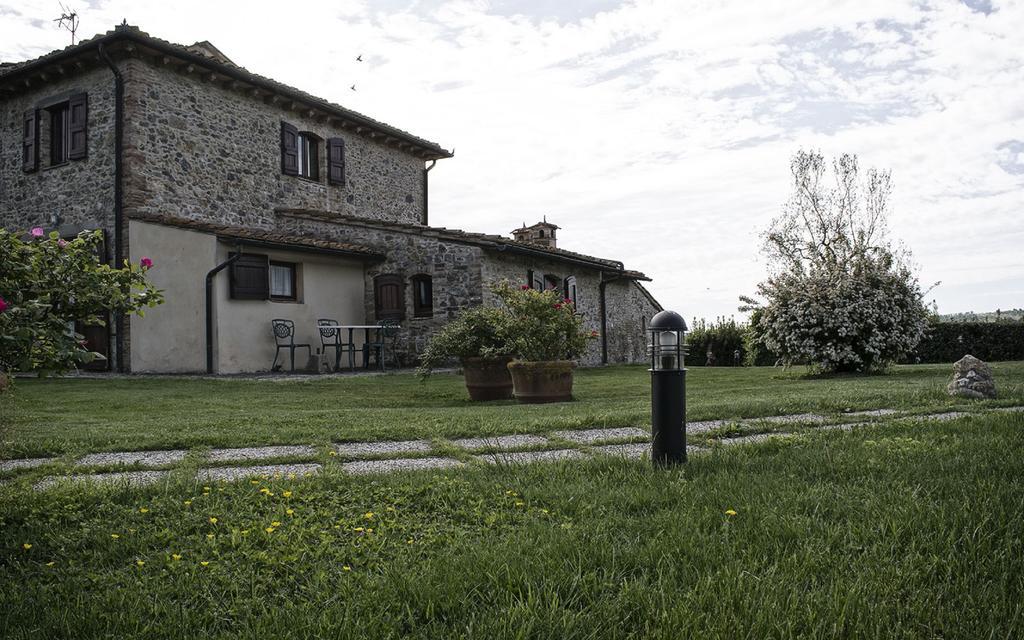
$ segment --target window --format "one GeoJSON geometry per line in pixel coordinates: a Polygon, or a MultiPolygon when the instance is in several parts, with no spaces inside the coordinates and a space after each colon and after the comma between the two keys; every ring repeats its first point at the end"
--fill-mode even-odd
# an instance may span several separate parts
{"type": "Polygon", "coordinates": [[[271,300],[288,300],[293,301],[297,299],[296,290],[296,263],[269,261],[269,295],[271,300]]]}
{"type": "Polygon", "coordinates": [[[231,299],[247,300],[296,301],[298,288],[297,283],[298,264],[289,262],[271,261],[265,254],[243,254],[230,266],[230,295],[231,299]]]}
{"type": "Polygon", "coordinates": [[[570,300],[574,307],[577,306],[577,285],[575,276],[568,276],[564,282],[564,297],[569,300],[570,300]]]}
{"type": "Polygon", "coordinates": [[[544,290],[545,286],[543,274],[528,269],[527,276],[527,284],[530,288],[538,290],[544,290]]]}
{"type": "Polygon", "coordinates": [[[48,166],[60,165],[70,161],[86,159],[87,155],[87,93],[73,93],[51,98],[38,104],[37,108],[26,111],[23,118],[22,155],[22,169],[27,172],[36,171],[39,167],[40,146],[41,140],[48,143],[41,145],[49,151],[48,166]]]}
{"type": "Polygon", "coordinates": [[[433,313],[432,279],[430,275],[420,274],[411,278],[413,290],[413,308],[415,317],[431,317],[433,313]]]}
{"type": "Polygon", "coordinates": [[[556,291],[561,289],[561,281],[559,277],[554,275],[546,274],[543,278],[544,286],[544,290],[556,290],[556,291]]]}
{"type": "Polygon", "coordinates": [[[400,275],[392,274],[378,275],[374,280],[374,293],[375,309],[377,320],[392,319],[401,321],[405,317],[404,294],[403,290],[404,286],[403,279],[400,275]]]}
{"type": "Polygon", "coordinates": [[[307,178],[313,180],[319,180],[319,149],[318,138],[314,135],[308,132],[298,133],[297,141],[298,149],[298,159],[297,176],[307,178]]]}

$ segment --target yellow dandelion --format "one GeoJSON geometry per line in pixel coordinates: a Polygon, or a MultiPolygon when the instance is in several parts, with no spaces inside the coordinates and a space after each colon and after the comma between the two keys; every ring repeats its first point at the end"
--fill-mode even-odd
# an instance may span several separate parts
{"type": "Polygon", "coordinates": [[[296,479],[296,474],[294,473],[289,473],[287,477],[288,477],[288,479],[292,480],[296,479]]]}
{"type": "Polygon", "coordinates": [[[241,530],[240,532],[242,536],[247,535],[248,535],[249,531],[250,530],[241,530]]]}
{"type": "Polygon", "coordinates": [[[414,540],[412,538],[408,538],[410,539],[407,539],[407,544],[411,544],[410,545],[414,543],[414,540]]]}
{"type": "Polygon", "coordinates": [[[542,508],[541,510],[540,508],[541,513],[545,514],[549,514],[549,510],[547,509],[542,508]]]}
{"type": "Polygon", "coordinates": [[[290,509],[287,509],[285,513],[290,516],[294,515],[294,510],[289,508],[290,509]]]}
{"type": "Polygon", "coordinates": [[[208,492],[212,489],[208,486],[204,486],[203,489],[203,490],[208,492]]]}
{"type": "Polygon", "coordinates": [[[736,511],[732,509],[729,509],[724,512],[727,516],[733,516],[738,515],[736,511]]]}
{"type": "Polygon", "coordinates": [[[292,496],[292,491],[285,491],[281,493],[283,497],[288,498],[292,496]]]}
{"type": "Polygon", "coordinates": [[[330,456],[337,456],[337,452],[333,450],[332,450],[328,452],[329,457],[330,456]]]}
{"type": "Polygon", "coordinates": [[[141,567],[145,565],[145,562],[142,560],[137,560],[136,562],[137,566],[141,567]]]}
{"type": "Polygon", "coordinates": [[[186,506],[188,506],[192,504],[192,500],[186,500],[182,503],[186,506]]]}
{"type": "Polygon", "coordinates": [[[367,531],[367,533],[373,533],[374,529],[373,528],[369,528],[365,531],[367,531]]]}
{"type": "Polygon", "coordinates": [[[182,559],[182,555],[178,554],[172,554],[172,559],[176,561],[180,561],[182,559]]]}
{"type": "Polygon", "coordinates": [[[257,480],[250,480],[250,484],[255,485],[259,484],[259,481],[257,480]]]}
{"type": "Polygon", "coordinates": [[[29,550],[31,549],[33,545],[29,543],[24,543],[22,546],[24,550],[29,550]]]}
{"type": "Polygon", "coordinates": [[[349,565],[345,565],[342,567],[343,571],[351,571],[351,567],[349,565]]]}
{"type": "Polygon", "coordinates": [[[211,539],[215,538],[215,534],[211,533],[210,533],[206,535],[207,539],[211,539]]]}
{"type": "Polygon", "coordinates": [[[389,505],[389,506],[386,507],[386,511],[392,512],[396,511],[394,507],[389,505]]]}
{"type": "Polygon", "coordinates": [[[356,532],[363,532],[365,528],[361,527],[357,527],[353,529],[356,532]]]}
{"type": "Polygon", "coordinates": [[[110,537],[113,539],[119,539],[120,535],[115,533],[116,534],[110,534],[110,537]]]}
{"type": "Polygon", "coordinates": [[[275,528],[273,527],[269,527],[265,528],[265,530],[268,534],[273,533],[275,530],[275,528]]]}
{"type": "Polygon", "coordinates": [[[216,517],[210,517],[208,521],[212,524],[217,524],[218,520],[216,517]]]}
{"type": "Polygon", "coordinates": [[[139,509],[140,514],[141,513],[148,513],[150,509],[143,507],[139,509]]]}
{"type": "Polygon", "coordinates": [[[520,507],[524,506],[525,503],[522,501],[517,500],[515,503],[515,506],[520,507]]]}
{"type": "Polygon", "coordinates": [[[128,529],[129,533],[135,533],[137,530],[138,529],[130,528],[128,529]]]}
{"type": "Polygon", "coordinates": [[[209,561],[200,561],[200,565],[204,567],[208,566],[209,565],[209,561]]]}
{"type": "Polygon", "coordinates": [[[372,520],[374,517],[374,512],[368,512],[364,514],[364,518],[368,520],[372,520]]]}
{"type": "Polygon", "coordinates": [[[46,565],[48,567],[53,567],[56,563],[53,561],[49,561],[51,562],[47,562],[46,565]]]}

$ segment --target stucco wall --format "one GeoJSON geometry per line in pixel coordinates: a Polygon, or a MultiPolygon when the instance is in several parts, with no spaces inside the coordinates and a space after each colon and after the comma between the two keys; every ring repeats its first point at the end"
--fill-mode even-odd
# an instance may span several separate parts
{"type": "Polygon", "coordinates": [[[424,162],[408,153],[309,117],[306,112],[294,111],[210,81],[208,74],[188,73],[135,58],[127,63],[126,114],[126,208],[129,213],[136,211],[211,220],[226,224],[272,228],[274,207],[328,210],[366,218],[419,223],[423,209],[422,188],[424,162]],[[346,185],[327,185],[326,145],[320,144],[320,178],[317,182],[281,173],[280,133],[282,120],[322,138],[342,137],[346,145],[346,185]]]}
{"type": "Polygon", "coordinates": [[[144,317],[132,316],[130,322],[132,338],[130,364],[132,372],[157,372],[172,373],[205,371],[205,273],[216,264],[216,236],[137,221],[130,221],[129,228],[132,261],[137,263],[143,256],[152,259],[155,265],[148,273],[150,281],[164,293],[165,304],[147,310],[144,317]]]}
{"type": "MultiPolygon", "coordinates": [[[[229,273],[226,269],[216,276],[214,292],[215,347],[214,354],[215,371],[222,373],[268,371],[274,358],[274,343],[270,327],[273,318],[288,318],[296,323],[296,343],[310,343],[315,350],[321,346],[315,324],[320,317],[336,319],[343,324],[363,324],[363,265],[358,261],[312,253],[268,250],[252,247],[245,252],[267,254],[271,259],[297,263],[298,302],[286,302],[230,299],[229,273]]],[[[226,259],[232,247],[218,242],[212,234],[135,221],[130,222],[132,260],[137,261],[146,256],[155,262],[149,274],[154,284],[164,290],[165,303],[131,320],[132,334],[131,368],[133,372],[205,372],[205,273],[226,259]]],[[[304,349],[296,361],[298,367],[306,365],[304,349]]],[[[356,336],[361,344],[362,333],[356,336]]]]}
{"type": "MultiPolygon", "coordinates": [[[[229,298],[229,280],[226,273],[217,278],[216,295],[216,311],[217,345],[215,366],[218,373],[232,373],[270,370],[275,351],[270,321],[275,318],[292,319],[296,329],[295,342],[311,344],[314,354],[321,344],[315,322],[319,318],[337,319],[341,324],[364,324],[363,309],[363,264],[357,261],[325,255],[249,248],[245,252],[267,254],[270,259],[298,263],[300,267],[297,275],[299,298],[297,302],[285,302],[250,300],[234,300],[229,298]]],[[[227,259],[230,247],[221,243],[216,250],[218,263],[227,259]]],[[[303,367],[308,353],[304,349],[296,352],[296,367],[303,367]]],[[[279,363],[288,358],[287,351],[282,351],[279,363]]],[[[358,332],[355,337],[358,344],[362,345],[362,335],[358,332]]],[[[285,361],[286,370],[291,365],[285,361]]]]}

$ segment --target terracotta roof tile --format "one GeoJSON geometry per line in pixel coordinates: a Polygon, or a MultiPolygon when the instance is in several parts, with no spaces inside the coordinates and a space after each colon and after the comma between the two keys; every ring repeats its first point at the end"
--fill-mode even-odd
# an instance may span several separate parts
{"type": "Polygon", "coordinates": [[[322,250],[343,253],[375,260],[384,259],[384,255],[366,247],[309,236],[298,236],[279,233],[267,230],[237,227],[196,220],[152,214],[132,213],[128,217],[133,220],[213,234],[224,238],[292,246],[298,248],[322,250]]]}

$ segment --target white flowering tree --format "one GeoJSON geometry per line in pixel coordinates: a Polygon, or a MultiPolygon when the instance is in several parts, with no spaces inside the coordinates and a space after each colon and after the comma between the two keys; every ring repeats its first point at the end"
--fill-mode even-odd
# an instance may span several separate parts
{"type": "Polygon", "coordinates": [[[894,250],[887,236],[887,216],[892,185],[890,173],[869,169],[862,178],[856,156],[844,154],[833,162],[831,176],[822,153],[800,151],[792,158],[793,195],[764,235],[764,251],[769,258],[770,276],[757,287],[758,299],[743,296],[744,310],[759,308],[751,328],[758,339],[787,365],[803,363],[823,372],[880,371],[915,348],[927,329],[928,310],[907,249],[894,250]]]}

